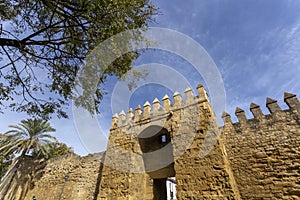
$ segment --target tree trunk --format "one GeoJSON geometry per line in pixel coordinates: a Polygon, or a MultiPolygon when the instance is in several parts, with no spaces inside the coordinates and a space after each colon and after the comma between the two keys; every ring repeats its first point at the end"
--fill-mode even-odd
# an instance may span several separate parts
{"type": "Polygon", "coordinates": [[[20,157],[22,159],[24,159],[26,155],[27,149],[25,150],[23,150],[20,157]]]}
{"type": "Polygon", "coordinates": [[[10,188],[12,183],[15,178],[16,174],[21,163],[23,162],[26,155],[26,150],[24,150],[21,155],[20,157],[16,158],[16,159],[9,169],[7,171],[5,175],[4,175],[2,180],[0,184],[0,200],[4,200],[5,197],[10,188]]]}

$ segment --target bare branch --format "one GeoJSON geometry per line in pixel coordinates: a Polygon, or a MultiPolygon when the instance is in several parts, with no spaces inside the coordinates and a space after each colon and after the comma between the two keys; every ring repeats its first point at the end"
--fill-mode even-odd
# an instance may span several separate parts
{"type": "Polygon", "coordinates": [[[25,90],[27,94],[34,100],[38,103],[40,102],[38,101],[42,101],[47,102],[44,100],[35,98],[31,93],[29,89],[28,89],[26,85],[23,81],[22,78],[21,78],[16,66],[11,57],[4,47],[2,47],[3,51],[4,51],[11,62],[14,70],[16,74],[17,78],[20,82],[22,86],[23,90],[23,95],[24,101],[25,99],[28,103],[29,102],[25,95],[25,90]]]}
{"type": "Polygon", "coordinates": [[[50,29],[51,28],[52,28],[59,24],[63,22],[63,20],[60,21],[53,24],[48,24],[50,25],[46,27],[42,29],[41,29],[38,31],[34,33],[33,33],[20,41],[24,42],[42,33],[43,32],[44,32],[50,29]]]}
{"type": "MultiPolygon", "coordinates": [[[[9,63],[1,67],[0,66],[0,70],[1,70],[7,67],[12,64],[10,61],[9,63]]],[[[13,62],[15,62],[21,59],[23,56],[22,55],[17,58],[18,59],[13,60],[13,62]]]]}
{"type": "Polygon", "coordinates": [[[24,46],[20,40],[5,38],[0,38],[0,45],[3,46],[11,46],[15,47],[19,49],[22,49],[24,46]]]}

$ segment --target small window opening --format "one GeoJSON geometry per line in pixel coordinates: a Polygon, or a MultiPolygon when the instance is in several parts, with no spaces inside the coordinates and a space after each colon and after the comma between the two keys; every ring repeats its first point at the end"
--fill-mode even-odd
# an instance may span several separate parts
{"type": "Polygon", "coordinates": [[[167,135],[163,134],[165,135],[161,135],[161,141],[162,143],[166,143],[167,141],[167,135]]]}

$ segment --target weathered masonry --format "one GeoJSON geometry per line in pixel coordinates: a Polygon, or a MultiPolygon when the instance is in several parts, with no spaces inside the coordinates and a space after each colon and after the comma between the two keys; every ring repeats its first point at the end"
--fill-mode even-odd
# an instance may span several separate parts
{"type": "Polygon", "coordinates": [[[139,106],[134,110],[130,109],[127,113],[122,112],[113,116],[107,150],[100,159],[92,155],[81,158],[75,155],[50,161],[41,165],[34,161],[30,161],[32,165],[41,166],[32,168],[29,173],[25,165],[16,171],[18,180],[12,180],[11,188],[0,194],[0,199],[30,199],[34,195],[39,199],[49,200],[56,199],[62,194],[61,199],[98,200],[157,199],[162,200],[167,199],[166,181],[173,177],[176,181],[176,199],[296,199],[300,199],[300,103],[295,94],[284,93],[284,100],[288,106],[288,110],[282,110],[274,99],[267,98],[266,105],[271,114],[264,114],[258,105],[251,103],[250,108],[254,118],[247,119],[244,111],[239,108],[235,109],[238,122],[233,123],[229,114],[223,113],[224,127],[218,127],[204,87],[200,84],[197,88],[198,95],[194,95],[191,88],[186,89],[184,99],[177,91],[173,96],[173,101],[166,95],[161,102],[156,98],[151,104],[147,101],[143,107],[139,106]],[[70,178],[65,183],[63,177],[68,173],[70,178]],[[64,185],[64,192],[61,194],[61,189],[64,185]]]}
{"type": "Polygon", "coordinates": [[[222,128],[222,136],[230,165],[232,171],[240,194],[242,199],[300,199],[300,107],[300,103],[295,94],[284,93],[284,101],[288,106],[289,110],[282,110],[274,99],[267,98],[266,105],[271,114],[264,115],[258,105],[251,102],[250,109],[254,117],[253,119],[246,119],[244,111],[238,108],[235,113],[239,122],[232,124],[230,117],[227,113],[222,114],[225,124],[222,128]]]}
{"type": "Polygon", "coordinates": [[[113,117],[109,141],[104,162],[105,164],[102,173],[102,177],[98,199],[166,199],[165,182],[168,177],[176,177],[177,185],[176,184],[177,199],[206,198],[211,198],[238,199],[240,195],[226,157],[222,142],[217,140],[219,131],[214,115],[203,86],[197,86],[198,96],[195,96],[191,88],[187,88],[185,92],[185,101],[183,101],[181,95],[176,92],[173,97],[175,99],[173,104],[168,96],[163,97],[161,105],[158,99],[154,100],[151,107],[150,103],[146,102],[143,107],[144,113],[139,105],[134,112],[130,109],[127,115],[123,112],[113,117]],[[209,151],[207,156],[202,155],[207,151],[209,151]]]}

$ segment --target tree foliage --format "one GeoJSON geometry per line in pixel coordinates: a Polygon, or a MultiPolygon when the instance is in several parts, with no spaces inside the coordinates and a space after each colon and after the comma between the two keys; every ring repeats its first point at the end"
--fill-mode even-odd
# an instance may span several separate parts
{"type": "Polygon", "coordinates": [[[0,151],[3,156],[8,156],[13,155],[20,154],[21,157],[26,155],[29,151],[34,152],[36,156],[47,157],[50,153],[57,141],[55,137],[49,134],[50,133],[56,131],[50,125],[47,121],[40,119],[28,119],[26,120],[22,120],[19,125],[14,125],[8,126],[12,129],[1,135],[0,142],[0,151]]]}
{"type": "Polygon", "coordinates": [[[0,153],[0,181],[1,179],[1,178],[5,173],[8,169],[9,167],[12,163],[12,161],[14,157],[14,155],[10,155],[6,156],[2,155],[2,153],[0,153]]]}
{"type": "Polygon", "coordinates": [[[10,126],[11,129],[5,133],[0,135],[0,180],[8,170],[8,173],[13,173],[12,178],[15,174],[12,170],[12,168],[17,168],[24,160],[26,156],[30,156],[36,159],[41,159],[46,160],[64,155],[75,152],[65,144],[58,142],[55,137],[51,136],[50,133],[56,131],[50,125],[47,121],[40,119],[28,119],[26,120],[22,120],[20,124],[10,126]]]}
{"type": "MultiPolygon", "coordinates": [[[[150,1],[146,0],[67,0],[63,1],[53,0],[5,0],[0,2],[0,17],[1,21],[0,40],[0,111],[7,108],[20,112],[25,112],[46,118],[55,112],[58,117],[67,117],[65,109],[73,95],[74,83],[78,70],[85,61],[87,54],[97,45],[108,38],[123,31],[138,28],[146,28],[156,10],[150,1]]],[[[130,69],[132,61],[139,56],[139,52],[130,52],[116,59],[101,75],[97,83],[97,87],[94,93],[96,109],[105,91],[101,86],[108,76],[114,75],[120,77],[130,69]]],[[[131,45],[130,38],[124,42],[131,45]]],[[[142,39],[137,32],[136,39],[142,39]]]]}
{"type": "Polygon", "coordinates": [[[34,151],[32,154],[33,157],[40,158],[40,159],[45,158],[43,159],[47,160],[51,158],[54,158],[62,156],[70,153],[73,154],[74,154],[73,150],[65,144],[64,143],[56,142],[52,144],[52,148],[49,151],[47,155],[41,155],[37,153],[39,152],[34,151]]]}

